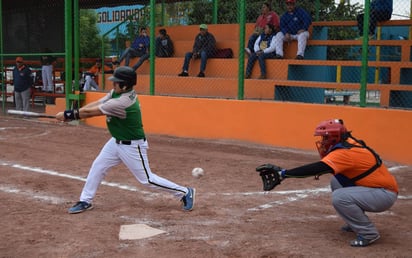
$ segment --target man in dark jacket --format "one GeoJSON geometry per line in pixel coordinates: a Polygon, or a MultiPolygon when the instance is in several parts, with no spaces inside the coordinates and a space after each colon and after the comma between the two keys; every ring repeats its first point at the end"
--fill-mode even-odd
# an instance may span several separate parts
{"type": "MultiPolygon", "coordinates": [[[[369,38],[373,38],[375,31],[377,23],[377,22],[386,21],[390,20],[392,15],[393,9],[393,0],[372,0],[370,4],[370,13],[369,28],[368,35],[369,33],[369,38]]],[[[362,38],[363,34],[364,13],[362,13],[357,16],[357,18],[359,34],[362,38]]]]}
{"type": "Polygon", "coordinates": [[[130,47],[126,49],[120,57],[119,62],[122,62],[124,58],[125,60],[125,66],[129,66],[130,58],[139,57],[140,57],[138,62],[133,66],[133,69],[136,70],[142,65],[145,60],[149,59],[149,54],[150,38],[147,34],[147,31],[145,27],[141,27],[140,30],[139,36],[136,37],[130,47]]]}
{"type": "Polygon", "coordinates": [[[200,24],[200,33],[196,37],[194,43],[192,52],[187,52],[185,56],[182,73],[179,74],[179,76],[183,76],[185,77],[189,75],[188,73],[189,65],[191,59],[196,59],[201,58],[200,73],[196,76],[201,77],[205,77],[205,71],[206,67],[207,59],[214,55],[216,51],[216,42],[215,38],[212,34],[208,32],[208,28],[206,24],[200,24]]]}
{"type": "Polygon", "coordinates": [[[31,94],[31,87],[33,83],[32,73],[31,69],[24,64],[23,57],[16,57],[16,65],[13,71],[13,76],[14,92],[16,109],[18,110],[29,111],[29,105],[31,94]]]}
{"type": "Polygon", "coordinates": [[[167,33],[166,29],[160,29],[159,31],[159,35],[156,39],[156,56],[159,57],[172,57],[174,53],[174,46],[172,41],[170,37],[167,33]]]}

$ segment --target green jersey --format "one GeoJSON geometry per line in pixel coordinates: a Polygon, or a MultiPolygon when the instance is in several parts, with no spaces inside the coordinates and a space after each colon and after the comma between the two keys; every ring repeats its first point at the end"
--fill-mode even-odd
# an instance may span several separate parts
{"type": "Polygon", "coordinates": [[[146,138],[144,133],[141,115],[140,104],[138,100],[136,92],[133,90],[119,94],[113,90],[100,100],[101,105],[99,107],[103,114],[107,115],[106,120],[107,126],[110,133],[116,140],[137,140],[146,138]]]}

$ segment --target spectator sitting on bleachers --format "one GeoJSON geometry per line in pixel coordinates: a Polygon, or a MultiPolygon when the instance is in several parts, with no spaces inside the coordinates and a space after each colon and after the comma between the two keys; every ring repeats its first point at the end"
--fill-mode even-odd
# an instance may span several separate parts
{"type": "Polygon", "coordinates": [[[174,46],[172,41],[170,37],[167,33],[166,29],[161,29],[160,28],[158,37],[156,39],[156,56],[159,57],[172,57],[174,53],[174,46]]]}
{"type": "MultiPolygon", "coordinates": [[[[392,15],[393,9],[393,1],[391,0],[372,0],[370,4],[370,8],[369,31],[369,36],[370,40],[374,36],[377,23],[378,22],[386,21],[390,20],[392,15]]],[[[363,35],[363,34],[364,12],[362,13],[357,16],[357,24],[360,37],[360,40],[363,35]]]]}
{"type": "MultiPolygon", "coordinates": [[[[83,73],[84,82],[83,91],[92,90],[97,90],[99,89],[98,82],[98,74],[102,72],[102,61],[101,57],[96,59],[96,64],[91,67],[87,72],[83,73]]],[[[105,73],[113,73],[113,69],[107,65],[104,65],[103,67],[105,73]]]]}
{"type": "Polygon", "coordinates": [[[149,52],[150,38],[147,34],[147,31],[145,27],[141,27],[140,30],[139,34],[135,39],[129,48],[126,49],[120,57],[119,62],[121,63],[125,58],[125,66],[129,66],[130,60],[130,58],[139,57],[140,57],[138,62],[133,66],[133,69],[136,70],[143,64],[143,62],[149,58],[149,52]]]}
{"type": "Polygon", "coordinates": [[[262,4],[261,10],[261,14],[257,19],[255,25],[254,31],[248,40],[248,44],[246,48],[245,49],[246,53],[249,55],[254,52],[254,46],[255,42],[260,35],[264,32],[264,29],[266,24],[270,24],[274,25],[276,31],[277,30],[279,29],[279,18],[278,14],[271,10],[270,3],[266,2],[262,4]]]}
{"type": "Polygon", "coordinates": [[[296,59],[304,59],[304,55],[309,35],[308,29],[312,22],[311,16],[302,8],[296,6],[296,0],[286,0],[287,10],[280,18],[280,32],[276,34],[276,59],[283,59],[283,45],[285,41],[289,42],[296,39],[298,43],[298,47],[296,59]]]}
{"type": "Polygon", "coordinates": [[[257,39],[254,45],[254,52],[249,56],[246,69],[246,74],[245,78],[248,79],[250,78],[254,64],[255,64],[256,60],[259,60],[259,62],[261,73],[259,79],[266,79],[266,70],[265,59],[272,58],[276,57],[274,39],[276,34],[274,25],[268,23],[265,27],[264,31],[257,39]]]}
{"type": "Polygon", "coordinates": [[[205,72],[207,61],[207,59],[211,57],[215,54],[216,50],[216,42],[215,38],[212,34],[208,32],[208,28],[206,24],[200,24],[200,33],[196,37],[194,43],[192,52],[186,52],[182,71],[178,76],[183,76],[185,77],[189,75],[188,73],[189,65],[191,59],[196,59],[201,58],[200,71],[197,77],[205,77],[205,72]]]}

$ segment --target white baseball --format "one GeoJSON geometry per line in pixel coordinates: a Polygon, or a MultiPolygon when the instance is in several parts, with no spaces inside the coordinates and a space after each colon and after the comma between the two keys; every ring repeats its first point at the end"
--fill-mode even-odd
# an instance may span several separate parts
{"type": "Polygon", "coordinates": [[[198,167],[197,167],[193,169],[192,172],[193,177],[198,178],[203,176],[204,174],[204,170],[202,168],[198,167]]]}

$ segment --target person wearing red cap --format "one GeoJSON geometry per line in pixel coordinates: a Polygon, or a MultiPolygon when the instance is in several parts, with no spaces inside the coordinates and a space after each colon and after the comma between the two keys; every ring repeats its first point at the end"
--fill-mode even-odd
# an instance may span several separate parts
{"type": "Polygon", "coordinates": [[[32,72],[30,68],[25,65],[24,62],[23,57],[16,57],[16,65],[13,71],[13,77],[14,93],[16,109],[24,111],[29,111],[29,105],[31,93],[31,88],[33,84],[32,72]]]}
{"type": "Polygon", "coordinates": [[[281,16],[280,23],[280,32],[276,34],[275,42],[276,46],[276,59],[283,59],[283,44],[285,41],[289,42],[293,40],[298,40],[298,48],[297,52],[296,59],[303,59],[306,46],[309,35],[308,29],[312,22],[311,16],[302,8],[296,6],[296,0],[286,0],[287,11],[281,16]]]}

